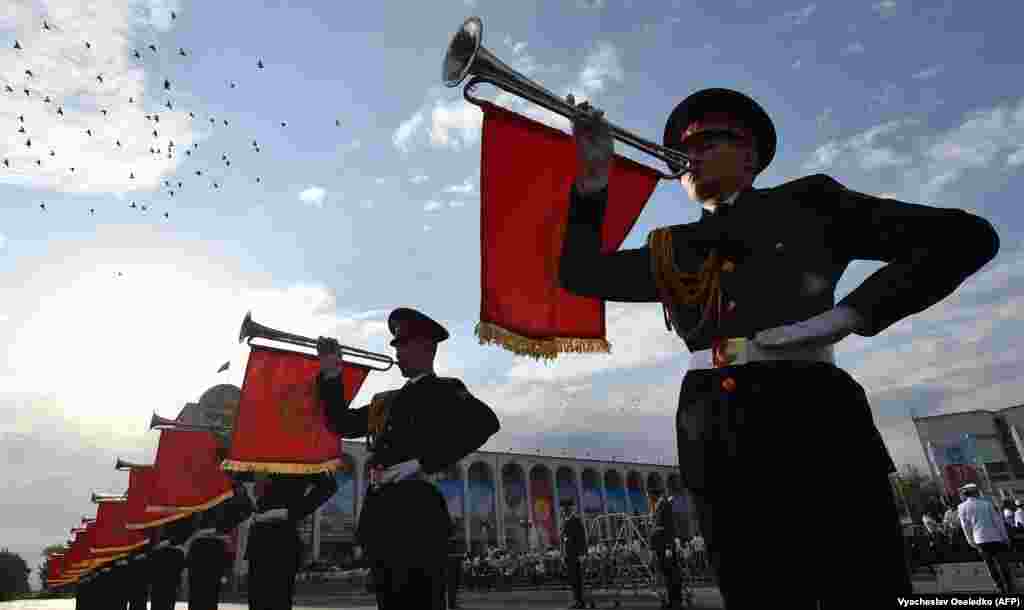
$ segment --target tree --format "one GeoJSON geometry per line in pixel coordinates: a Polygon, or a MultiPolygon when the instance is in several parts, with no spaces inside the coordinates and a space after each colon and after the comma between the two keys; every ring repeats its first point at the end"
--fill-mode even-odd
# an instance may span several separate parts
{"type": "Polygon", "coordinates": [[[15,599],[30,592],[28,577],[31,571],[22,557],[3,548],[0,552],[0,601],[7,601],[15,599]]]}
{"type": "Polygon", "coordinates": [[[943,491],[935,480],[916,466],[912,464],[904,464],[895,480],[895,485],[897,492],[897,502],[905,505],[905,510],[909,511],[910,518],[915,522],[920,522],[921,518],[925,512],[936,513],[941,517],[943,491]]]}

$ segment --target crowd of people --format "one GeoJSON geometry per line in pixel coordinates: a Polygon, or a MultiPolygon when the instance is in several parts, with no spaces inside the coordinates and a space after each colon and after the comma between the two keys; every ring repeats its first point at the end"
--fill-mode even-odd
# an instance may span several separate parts
{"type": "MultiPolygon", "coordinates": [[[[934,573],[934,564],[978,561],[978,553],[972,546],[966,535],[959,516],[959,504],[947,501],[945,506],[936,504],[927,509],[922,516],[921,527],[915,528],[913,533],[906,537],[909,558],[912,569],[927,569],[934,573]]],[[[996,500],[982,500],[993,503],[1000,511],[1008,535],[1011,552],[1024,558],[1024,501],[1008,499],[996,500]]]]}

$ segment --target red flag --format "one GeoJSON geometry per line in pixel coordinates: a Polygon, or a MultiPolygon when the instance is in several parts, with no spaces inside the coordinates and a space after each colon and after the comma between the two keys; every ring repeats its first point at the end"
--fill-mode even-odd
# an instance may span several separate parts
{"type": "Polygon", "coordinates": [[[217,456],[218,442],[211,432],[186,430],[161,430],[155,463],[152,487],[146,504],[148,513],[175,511],[200,511],[209,509],[233,496],[232,481],[220,468],[221,460],[217,456]]]}
{"type": "Polygon", "coordinates": [[[106,555],[128,552],[143,546],[147,543],[145,535],[138,531],[127,530],[125,526],[129,506],[127,501],[109,501],[99,503],[97,510],[97,529],[91,550],[94,553],[106,555]]]}
{"type": "Polygon", "coordinates": [[[140,530],[154,527],[187,517],[192,513],[184,511],[160,512],[156,513],[147,511],[149,501],[156,473],[155,466],[141,466],[131,468],[129,472],[129,485],[127,496],[126,522],[125,527],[129,530],[140,530]]]}
{"type": "MultiPolygon", "coordinates": [[[[575,144],[570,136],[490,103],[479,104],[484,112],[481,166],[481,319],[475,331],[481,342],[496,343],[518,354],[554,359],[561,352],[609,352],[603,300],[573,295],[559,286],[558,266],[567,220],[570,189],[576,174],[575,144]]],[[[616,155],[609,180],[609,201],[602,231],[602,253],[618,250],[651,196],[660,175],[653,169],[616,155]]]]}
{"type": "MultiPolygon", "coordinates": [[[[333,471],[341,464],[341,438],[327,429],[323,403],[317,393],[316,377],[320,374],[318,356],[252,344],[241,391],[241,396],[232,436],[229,459],[221,465],[227,471],[254,471],[289,474],[304,474],[333,471]]],[[[365,366],[344,362],[342,368],[343,381],[347,400],[351,400],[358,392],[370,369],[365,366]]]]}
{"type": "Polygon", "coordinates": [[[57,586],[65,583],[64,570],[64,553],[51,553],[47,559],[47,587],[57,586]]]}

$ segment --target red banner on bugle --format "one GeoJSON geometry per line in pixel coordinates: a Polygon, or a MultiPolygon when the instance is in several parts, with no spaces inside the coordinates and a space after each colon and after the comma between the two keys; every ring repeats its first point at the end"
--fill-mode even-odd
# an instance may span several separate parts
{"type": "Polygon", "coordinates": [[[190,512],[208,510],[233,496],[232,480],[221,468],[216,437],[211,432],[188,430],[161,430],[150,494],[146,503],[148,513],[182,511],[190,512]]]}
{"type": "MultiPolygon", "coordinates": [[[[221,465],[225,470],[292,474],[307,474],[335,471],[341,464],[341,437],[328,429],[323,404],[318,393],[319,360],[318,356],[252,344],[241,392],[241,396],[231,441],[229,458],[221,465]]],[[[342,375],[346,401],[355,397],[371,368],[344,361],[342,375]]]]}

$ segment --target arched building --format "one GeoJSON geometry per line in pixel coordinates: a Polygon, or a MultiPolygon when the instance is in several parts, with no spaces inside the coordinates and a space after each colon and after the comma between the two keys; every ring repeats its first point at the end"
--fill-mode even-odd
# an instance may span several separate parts
{"type": "MultiPolygon", "coordinates": [[[[464,548],[475,553],[490,545],[521,551],[531,546],[558,547],[561,527],[560,501],[571,498],[585,517],[614,512],[645,514],[649,512],[647,489],[653,482],[675,493],[678,524],[690,532],[691,504],[684,494],[678,468],[673,466],[502,452],[479,451],[471,454],[448,470],[432,477],[446,498],[464,548]]],[[[306,543],[307,558],[346,564],[353,557],[354,533],[366,489],[368,455],[364,442],[345,440],[343,449],[345,468],[336,474],[339,488],[336,494],[310,517],[300,530],[306,543]]],[[[240,561],[237,569],[245,571],[240,561]]]]}

